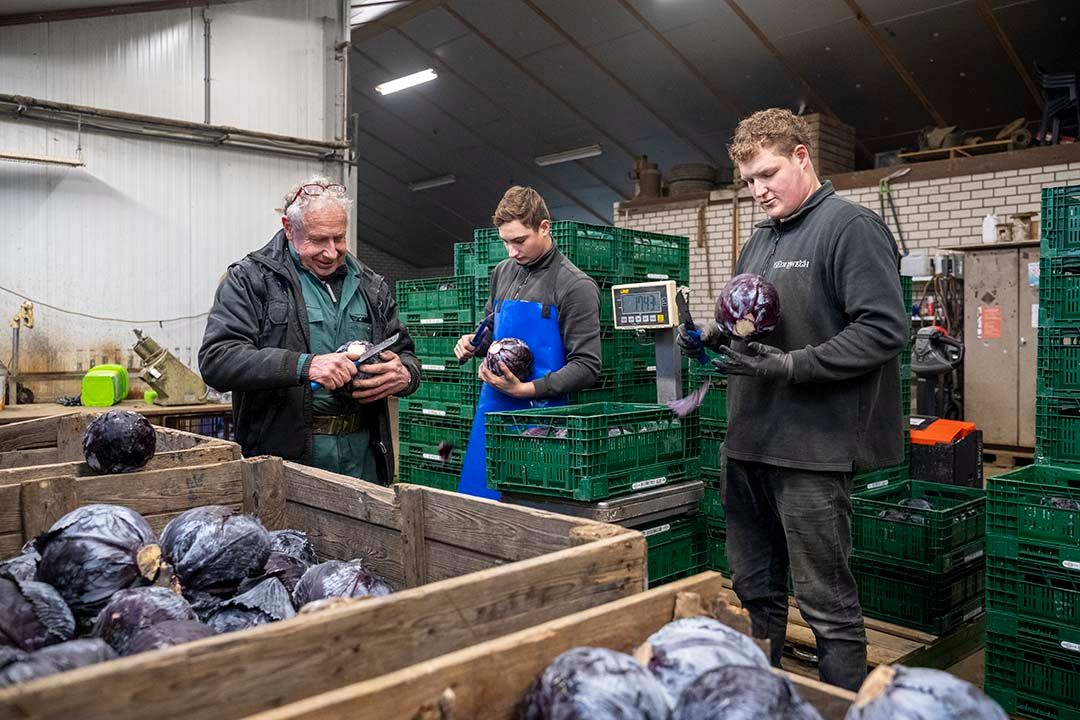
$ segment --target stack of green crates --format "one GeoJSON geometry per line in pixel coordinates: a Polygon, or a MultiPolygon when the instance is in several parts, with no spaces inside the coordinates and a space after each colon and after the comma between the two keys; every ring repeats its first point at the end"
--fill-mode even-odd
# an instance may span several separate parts
{"type": "Polygon", "coordinates": [[[459,365],[452,351],[461,335],[472,332],[476,324],[475,282],[472,276],[459,274],[451,277],[398,281],[396,292],[399,316],[411,333],[422,368],[423,381],[417,391],[399,403],[399,481],[456,491],[479,389],[475,368],[471,364],[459,365]],[[445,460],[439,451],[444,443],[454,446],[445,460]]]}
{"type": "Polygon", "coordinates": [[[852,496],[852,556],[850,565],[858,586],[864,615],[938,635],[981,614],[984,610],[986,497],[983,490],[922,481],[900,480],[875,489],[862,491],[852,496]]]}
{"type": "Polygon", "coordinates": [[[1036,463],[987,480],[987,575],[986,692],[1012,714],[1056,720],[1080,718],[1080,186],[1047,188],[1042,193],[1036,429],[1036,463]]]}

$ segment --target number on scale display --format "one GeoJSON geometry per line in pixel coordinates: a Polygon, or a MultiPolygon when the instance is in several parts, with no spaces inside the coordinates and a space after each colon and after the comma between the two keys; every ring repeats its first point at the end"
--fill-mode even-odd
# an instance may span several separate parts
{"type": "Polygon", "coordinates": [[[662,302],[662,294],[659,290],[654,292],[644,292],[630,293],[622,296],[622,310],[624,314],[641,314],[646,313],[653,314],[658,313],[663,311],[662,302]]]}

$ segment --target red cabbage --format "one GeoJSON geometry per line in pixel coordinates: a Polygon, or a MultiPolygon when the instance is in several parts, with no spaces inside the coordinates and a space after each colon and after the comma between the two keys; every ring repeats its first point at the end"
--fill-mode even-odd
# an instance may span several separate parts
{"type": "Polygon", "coordinates": [[[312,601],[334,597],[378,597],[391,594],[392,588],[380,578],[363,568],[360,560],[346,561],[329,561],[313,566],[306,571],[294,590],[293,599],[295,607],[300,608],[312,601]]]}
{"type": "Polygon", "coordinates": [[[112,597],[97,617],[90,635],[103,639],[120,655],[129,654],[128,646],[133,636],[143,629],[168,620],[194,620],[196,616],[191,607],[181,595],[166,588],[154,586],[120,590],[112,597]]]}
{"type": "Polygon", "coordinates": [[[125,507],[113,505],[85,505],[65,515],[47,532],[35,539],[34,546],[41,556],[38,567],[38,579],[53,586],[67,602],[77,619],[91,619],[118,590],[150,583],[155,579],[161,566],[161,548],[156,544],[151,528],[139,514],[125,507]]]}
{"type": "Polygon", "coordinates": [[[788,680],[766,668],[734,665],[713,669],[700,675],[686,687],[680,696],[671,716],[672,720],[711,720],[718,717],[727,720],[822,720],[814,708],[800,698],[788,680]]]}
{"type": "Polygon", "coordinates": [[[671,701],[663,687],[631,656],[605,648],[579,647],[567,651],[558,656],[532,684],[521,704],[518,716],[521,720],[593,720],[601,718],[617,718],[621,720],[668,720],[671,701]]]}
{"type": "Polygon", "coordinates": [[[259,574],[270,555],[271,537],[256,517],[240,514],[225,506],[206,506],[186,511],[168,523],[161,534],[161,546],[165,557],[172,566],[184,591],[204,591],[216,594],[231,594],[243,579],[259,574]]]}
{"type": "Polygon", "coordinates": [[[206,622],[215,632],[220,633],[242,630],[293,617],[295,613],[289,594],[282,583],[277,578],[268,578],[247,592],[225,601],[207,618],[206,622]]]}
{"type": "Polygon", "coordinates": [[[780,301],[776,288],[763,277],[748,273],[743,273],[732,278],[721,292],[716,302],[715,318],[721,330],[730,337],[747,340],[760,337],[774,330],[780,319],[780,301]]]}
{"type": "Polygon", "coordinates": [[[43,648],[32,653],[23,659],[8,663],[0,669],[0,688],[90,665],[115,658],[116,654],[103,640],[95,639],[72,640],[43,648]]]}
{"type": "Polygon", "coordinates": [[[0,575],[5,575],[14,580],[36,580],[37,566],[41,556],[32,548],[32,540],[23,550],[21,554],[0,563],[0,575]]]}
{"type": "Polygon", "coordinates": [[[156,433],[147,419],[135,411],[111,410],[96,418],[89,424],[83,436],[82,446],[87,464],[95,471],[101,473],[125,473],[139,470],[153,457],[156,447],[156,433]]]}
{"type": "Polygon", "coordinates": [[[917,718],[921,720],[1007,720],[1007,716],[1000,706],[973,685],[946,672],[927,668],[910,668],[900,665],[879,665],[866,680],[844,720],[892,720],[896,718],[917,718]]]}
{"type": "Polygon", "coordinates": [[[310,566],[296,557],[279,552],[271,552],[261,574],[255,577],[248,578],[241,582],[238,588],[238,593],[243,593],[253,588],[267,578],[272,577],[279,579],[291,595],[300,579],[310,566]]]}
{"type": "Polygon", "coordinates": [[[293,557],[309,566],[319,563],[313,546],[305,533],[292,529],[283,530],[270,532],[270,551],[279,553],[293,557]]]}
{"type": "Polygon", "coordinates": [[[75,631],[75,621],[71,611],[62,597],[53,587],[45,583],[31,580],[17,580],[8,575],[0,575],[0,646],[8,646],[31,652],[43,647],[73,639],[75,631]]]}
{"type": "Polygon", "coordinates": [[[520,381],[525,382],[530,380],[533,372],[534,362],[532,351],[526,343],[516,338],[506,338],[495,341],[489,346],[485,360],[486,367],[492,374],[501,377],[502,371],[499,366],[500,362],[504,363],[509,371],[520,381]]]}
{"type": "Polygon", "coordinates": [[[127,644],[126,655],[131,655],[165,648],[213,636],[216,632],[207,625],[197,620],[166,620],[141,630],[134,635],[127,644]]]}

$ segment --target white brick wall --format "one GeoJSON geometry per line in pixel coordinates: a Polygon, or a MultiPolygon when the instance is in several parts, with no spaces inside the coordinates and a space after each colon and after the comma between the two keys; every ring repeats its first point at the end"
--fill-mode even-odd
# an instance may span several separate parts
{"type": "MultiPolygon", "coordinates": [[[[1042,187],[1064,184],[1080,184],[1080,163],[1064,164],[894,184],[892,193],[909,250],[934,252],[943,247],[981,243],[982,218],[989,213],[1001,216],[1024,212],[1039,212],[1042,187]]],[[[732,275],[732,207],[730,202],[708,205],[706,209],[706,242],[700,247],[697,241],[697,209],[670,210],[660,206],[615,213],[616,225],[690,237],[690,278],[692,290],[691,309],[695,316],[711,318],[713,298],[732,275]]],[[[748,200],[741,200],[739,207],[739,244],[745,244],[753,230],[753,224],[764,219],[765,215],[748,200]]],[[[839,195],[879,212],[878,187],[874,186],[837,191],[839,195]]],[[[895,223],[887,209],[889,228],[896,234],[895,223]]]]}

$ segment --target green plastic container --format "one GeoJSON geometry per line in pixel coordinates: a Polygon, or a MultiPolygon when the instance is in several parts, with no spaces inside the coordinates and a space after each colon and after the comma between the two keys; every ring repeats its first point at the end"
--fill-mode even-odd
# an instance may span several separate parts
{"type": "Polygon", "coordinates": [[[988,684],[1015,687],[1016,691],[1067,708],[1080,708],[1080,628],[1072,628],[1028,621],[1010,613],[987,612],[986,640],[987,644],[986,679],[988,684]]]}
{"type": "Polygon", "coordinates": [[[1061,186],[1042,189],[1040,226],[1041,242],[1040,255],[1044,257],[1080,252],[1080,186],[1061,186]]]}
{"type": "Polygon", "coordinates": [[[1036,426],[1035,430],[1036,444],[1035,452],[1037,463],[1050,465],[1065,464],[1080,466],[1080,396],[1072,397],[1049,396],[1041,395],[1036,400],[1036,426]]]}
{"type": "Polygon", "coordinates": [[[684,518],[662,520],[643,527],[633,528],[643,533],[646,539],[647,550],[648,584],[650,588],[701,572],[705,562],[705,548],[704,523],[697,517],[682,517],[684,518]]]}
{"type": "Polygon", "coordinates": [[[111,407],[128,396],[128,372],[123,366],[115,364],[104,364],[92,367],[83,377],[81,387],[81,404],[88,407],[111,407]]]}
{"type": "Polygon", "coordinates": [[[993,555],[987,555],[987,609],[1014,614],[1018,617],[1039,622],[1068,625],[1080,628],[1080,568],[1072,570],[1050,563],[1036,562],[993,555]]]}
{"type": "Polygon", "coordinates": [[[719,572],[725,577],[731,577],[726,553],[726,534],[725,530],[710,523],[706,532],[706,569],[719,572]]]}
{"type": "Polygon", "coordinates": [[[710,383],[710,388],[698,412],[702,422],[703,430],[708,431],[710,428],[717,432],[725,432],[727,424],[727,393],[728,381],[727,376],[711,365],[702,365],[696,362],[691,362],[689,368],[689,382],[691,391],[695,390],[707,379],[710,383]]]}
{"type": "Polygon", "coordinates": [[[401,400],[399,407],[399,423],[404,424],[412,421],[414,417],[419,416],[425,418],[443,418],[457,420],[471,424],[475,410],[475,405],[443,402],[410,396],[401,400]]]}
{"type": "Polygon", "coordinates": [[[723,530],[726,526],[726,514],[722,499],[722,485],[718,471],[702,469],[701,478],[705,486],[701,506],[701,512],[707,519],[710,525],[723,530]]]}
{"type": "Polygon", "coordinates": [[[985,549],[985,490],[928,482],[907,480],[872,490],[864,490],[852,497],[852,528],[853,550],[862,559],[903,565],[921,570],[943,573],[982,557],[985,549]],[[901,502],[910,499],[920,499],[931,503],[933,510],[921,510],[903,506],[901,502]]]}
{"type": "Polygon", "coordinates": [[[689,284],[689,239],[683,236],[667,235],[626,228],[620,228],[621,252],[621,274],[638,278],[642,281],[653,280],[674,280],[683,285],[689,284]]]}
{"type": "Polygon", "coordinates": [[[860,601],[864,615],[940,636],[954,627],[978,616],[984,611],[985,565],[984,561],[976,561],[946,575],[916,570],[907,567],[868,562],[852,556],[850,565],[858,586],[860,601]]]}
{"type": "MultiPolygon", "coordinates": [[[[585,273],[612,276],[619,275],[619,228],[570,221],[557,221],[551,223],[551,236],[562,253],[575,265],[585,273]]],[[[497,227],[474,230],[474,238],[476,253],[477,275],[488,274],[498,263],[507,258],[506,248],[499,237],[497,227]]]]}
{"type": "Polygon", "coordinates": [[[852,484],[852,494],[864,490],[874,490],[909,479],[909,461],[896,465],[860,473],[854,476],[852,484]]]}
{"type": "Polygon", "coordinates": [[[454,244],[454,274],[457,276],[467,276],[476,277],[476,270],[475,247],[474,242],[463,242],[454,244]]]}
{"type": "Polygon", "coordinates": [[[398,471],[398,482],[415,484],[447,491],[456,491],[460,480],[460,469],[453,470],[449,469],[437,469],[428,463],[418,463],[411,461],[403,461],[398,471]]]}
{"type": "Polygon", "coordinates": [[[432,314],[436,311],[452,311],[473,308],[474,302],[475,285],[473,276],[456,276],[409,280],[398,280],[395,297],[398,303],[399,312],[407,315],[417,312],[421,315],[432,314]]]}
{"type": "Polygon", "coordinates": [[[1039,296],[1039,330],[1046,328],[1075,327],[1080,324],[1080,254],[1073,255],[1042,257],[1040,261],[1039,296]]]}
{"type": "Polygon", "coordinates": [[[1038,390],[1037,397],[1062,396],[1073,396],[1080,395],[1080,326],[1069,329],[1041,328],[1038,334],[1038,347],[1037,376],[1038,390]]]}
{"type": "MultiPolygon", "coordinates": [[[[1072,509],[1080,506],[1080,467],[1072,468],[1034,464],[987,479],[987,533],[1011,539],[1022,544],[1037,544],[1080,549],[1080,509],[1072,509]]],[[[1049,548],[1042,553],[1048,555],[1056,551],[1049,548]]]]}
{"type": "Polygon", "coordinates": [[[415,353],[421,362],[426,381],[426,370],[446,371],[451,370],[475,375],[477,370],[475,360],[460,366],[453,350],[459,339],[464,335],[474,331],[476,326],[469,324],[453,324],[449,325],[440,325],[418,326],[410,329],[415,348],[415,353]]]}
{"type": "Polygon", "coordinates": [[[698,459],[686,457],[686,426],[665,406],[616,403],[594,403],[587,405],[488,414],[486,419],[488,484],[495,489],[590,501],[667,484],[698,475],[698,459]]]}

